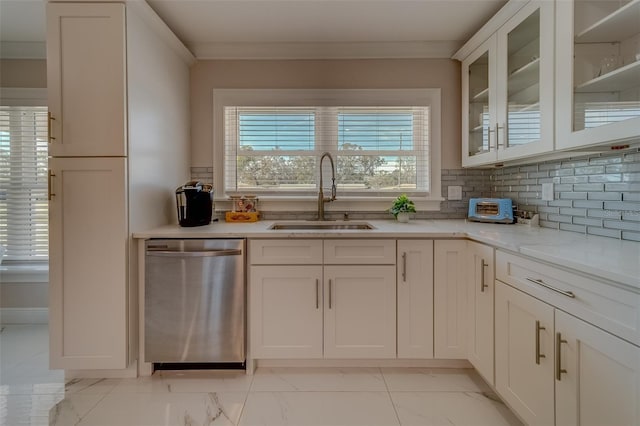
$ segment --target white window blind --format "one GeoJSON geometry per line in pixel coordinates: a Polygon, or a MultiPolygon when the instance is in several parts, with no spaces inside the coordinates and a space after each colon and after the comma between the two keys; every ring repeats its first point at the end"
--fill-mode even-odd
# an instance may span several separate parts
{"type": "MultiPolygon", "coordinates": [[[[416,195],[429,193],[429,107],[248,107],[226,106],[224,110],[225,142],[225,193],[287,194],[314,194],[318,191],[319,173],[317,162],[323,152],[330,152],[336,162],[336,183],[341,194],[347,195],[382,196],[400,191],[416,195]]],[[[324,170],[324,181],[329,182],[328,170],[324,170]]]]}
{"type": "Polygon", "coordinates": [[[1,106],[0,111],[0,244],[7,249],[5,260],[46,260],[48,256],[48,216],[47,183],[48,144],[47,133],[47,107],[17,107],[1,106]]]}

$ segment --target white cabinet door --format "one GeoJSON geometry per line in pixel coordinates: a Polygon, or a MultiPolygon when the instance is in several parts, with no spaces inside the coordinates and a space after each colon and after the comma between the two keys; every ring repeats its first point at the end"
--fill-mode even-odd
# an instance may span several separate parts
{"type": "Polygon", "coordinates": [[[530,426],[546,426],[554,424],[554,389],[553,385],[554,353],[553,331],[554,327],[554,311],[553,307],[496,280],[495,297],[495,368],[496,389],[501,396],[520,417],[530,426]]]}
{"type": "Polygon", "coordinates": [[[126,158],[57,158],[50,160],[51,199],[49,203],[50,243],[50,367],[68,369],[121,369],[127,367],[127,246],[128,242],[127,213],[126,158]]]}
{"type": "Polygon", "coordinates": [[[466,250],[466,240],[443,240],[434,242],[434,358],[451,359],[467,359],[466,339],[467,325],[467,280],[466,267],[467,263],[466,250]]]}
{"type": "Polygon", "coordinates": [[[368,265],[364,266],[324,266],[324,354],[325,358],[396,358],[396,303],[395,266],[368,265]]]}
{"type": "Polygon", "coordinates": [[[397,358],[433,358],[433,240],[398,240],[397,245],[397,344],[397,358]]]}
{"type": "Polygon", "coordinates": [[[49,109],[52,117],[51,130],[52,141],[49,152],[53,156],[126,156],[126,67],[125,4],[73,4],[48,2],[47,7],[47,64],[49,109]]]}
{"type": "Polygon", "coordinates": [[[249,273],[250,286],[249,290],[250,298],[250,355],[255,358],[323,358],[323,335],[322,266],[251,266],[249,273]]]}
{"type": "Polygon", "coordinates": [[[557,354],[556,365],[556,424],[564,426],[577,426],[616,425],[623,426],[640,424],[640,348],[622,340],[557,309],[555,316],[557,354]]]}
{"type": "Polygon", "coordinates": [[[494,248],[474,242],[468,242],[468,327],[467,340],[468,359],[489,384],[494,385],[494,290],[495,286],[494,279],[494,248]]]}

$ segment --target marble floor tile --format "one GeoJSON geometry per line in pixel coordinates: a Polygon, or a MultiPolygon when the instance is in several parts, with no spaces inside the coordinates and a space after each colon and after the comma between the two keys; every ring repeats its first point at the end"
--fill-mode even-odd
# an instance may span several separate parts
{"type": "Polygon", "coordinates": [[[256,370],[251,390],[253,392],[266,391],[387,391],[386,385],[379,368],[261,368],[256,370]]]}
{"type": "MultiPolygon", "coordinates": [[[[234,426],[238,423],[246,397],[246,392],[212,393],[114,393],[107,395],[85,416],[80,419],[78,426],[214,426],[234,426]]],[[[63,423],[53,424],[57,426],[68,426],[63,423]]]]}
{"type": "Polygon", "coordinates": [[[226,370],[218,371],[196,370],[184,370],[182,371],[159,371],[153,374],[158,375],[167,386],[168,391],[173,392],[237,392],[248,391],[254,377],[246,374],[244,370],[226,370]]]}
{"type": "Polygon", "coordinates": [[[49,424],[52,426],[69,426],[78,424],[81,419],[103,399],[107,396],[104,394],[86,394],[79,393],[68,395],[61,401],[51,408],[49,412],[49,424]]]}
{"type": "Polygon", "coordinates": [[[148,377],[142,377],[127,379],[123,379],[116,385],[112,391],[112,393],[165,393],[171,391],[171,387],[163,378],[160,374],[156,373],[148,377]]]}
{"type": "Polygon", "coordinates": [[[29,389],[29,385],[46,384],[60,384],[64,382],[64,372],[60,370],[49,370],[48,331],[48,324],[34,324],[30,325],[2,325],[0,335],[0,394],[6,394],[23,393],[29,389]]]}
{"type": "Polygon", "coordinates": [[[65,383],[65,395],[77,394],[79,393],[89,395],[104,395],[109,393],[119,384],[122,379],[71,379],[65,383]]]}
{"type": "Polygon", "coordinates": [[[63,399],[63,395],[59,394],[48,394],[46,395],[6,395],[0,396],[0,425],[12,426],[25,425],[33,425],[48,424],[49,414],[50,408],[63,399]]]}
{"type": "Polygon", "coordinates": [[[240,422],[240,426],[283,426],[287,425],[304,426],[386,426],[399,425],[398,420],[390,398],[388,392],[251,392],[247,399],[240,422]]]}
{"type": "Polygon", "coordinates": [[[402,426],[521,426],[522,424],[504,404],[489,393],[485,394],[476,392],[391,392],[392,399],[402,426]]]}
{"type": "Polygon", "coordinates": [[[480,376],[472,369],[447,369],[441,368],[437,369],[423,368],[382,368],[382,373],[387,385],[389,391],[449,391],[478,392],[489,391],[490,389],[480,376]]]}

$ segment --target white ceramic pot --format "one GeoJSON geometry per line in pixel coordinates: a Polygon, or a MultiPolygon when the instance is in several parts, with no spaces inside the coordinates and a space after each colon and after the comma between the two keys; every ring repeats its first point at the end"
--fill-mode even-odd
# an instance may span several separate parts
{"type": "Polygon", "coordinates": [[[410,214],[405,212],[400,212],[402,213],[398,213],[396,217],[397,221],[403,223],[408,223],[410,218],[410,214]]]}

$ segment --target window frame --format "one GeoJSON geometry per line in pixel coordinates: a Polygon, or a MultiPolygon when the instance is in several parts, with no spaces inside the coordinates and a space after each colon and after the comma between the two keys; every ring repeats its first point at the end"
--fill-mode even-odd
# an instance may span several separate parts
{"type": "MultiPolygon", "coordinates": [[[[441,194],[441,89],[437,88],[427,89],[213,89],[213,147],[214,187],[218,188],[214,196],[219,208],[227,208],[228,197],[225,191],[225,123],[224,110],[225,106],[250,107],[306,106],[327,107],[406,107],[429,106],[429,141],[428,148],[430,192],[425,196],[413,197],[417,209],[425,211],[440,210],[441,194]]],[[[260,196],[260,206],[264,211],[315,211],[317,207],[317,197],[307,195],[284,194],[260,196]]],[[[332,210],[385,211],[399,192],[381,196],[360,196],[348,195],[341,198],[339,190],[337,200],[327,207],[332,210]]]]}

